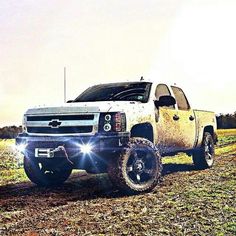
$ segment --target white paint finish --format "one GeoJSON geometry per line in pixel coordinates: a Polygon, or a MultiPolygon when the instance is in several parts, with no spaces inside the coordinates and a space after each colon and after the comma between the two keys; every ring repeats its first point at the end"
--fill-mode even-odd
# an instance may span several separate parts
{"type": "MultiPolygon", "coordinates": [[[[195,144],[200,145],[202,140],[204,127],[208,126],[212,126],[215,131],[216,129],[216,122],[214,112],[209,112],[196,110],[182,111],[178,110],[177,106],[173,109],[159,108],[158,112],[154,105],[155,95],[155,90],[158,83],[153,82],[149,99],[147,103],[125,101],[107,101],[75,103],[67,103],[57,107],[44,107],[32,108],[27,111],[25,115],[68,115],[95,114],[94,120],[62,121],[61,126],[76,126],[93,125],[93,131],[90,135],[94,135],[98,130],[99,114],[102,112],[122,112],[126,114],[126,131],[130,132],[134,125],[144,123],[149,123],[152,125],[154,134],[154,143],[159,145],[160,144],[165,147],[166,150],[178,151],[179,150],[187,150],[193,148],[195,144]],[[176,113],[180,118],[178,121],[174,121],[173,117],[176,113]],[[194,121],[189,120],[190,115],[195,117],[194,121]],[[157,115],[158,121],[155,120],[157,115]]],[[[27,126],[35,126],[48,127],[48,121],[43,121],[37,122],[31,121],[33,122],[27,122],[27,126]]],[[[168,86],[171,92],[173,97],[172,87],[168,86]]],[[[41,136],[44,134],[35,134],[41,136]]],[[[72,134],[75,135],[82,135],[80,134],[72,134]]],[[[55,134],[51,135],[55,137],[55,134]]]]}

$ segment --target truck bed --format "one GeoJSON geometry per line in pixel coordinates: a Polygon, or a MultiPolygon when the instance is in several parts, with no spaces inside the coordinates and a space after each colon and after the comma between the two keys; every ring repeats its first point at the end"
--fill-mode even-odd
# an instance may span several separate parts
{"type": "Polygon", "coordinates": [[[213,127],[213,130],[216,130],[216,120],[215,113],[210,111],[200,110],[194,109],[194,116],[195,114],[197,136],[196,138],[197,142],[196,143],[196,147],[198,147],[201,145],[204,129],[204,127],[211,126],[213,127]]]}

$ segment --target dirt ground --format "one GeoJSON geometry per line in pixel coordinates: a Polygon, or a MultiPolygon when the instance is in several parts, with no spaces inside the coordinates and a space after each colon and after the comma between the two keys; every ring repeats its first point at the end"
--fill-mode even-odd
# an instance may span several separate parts
{"type": "Polygon", "coordinates": [[[163,181],[153,192],[141,195],[131,196],[124,196],[113,188],[106,174],[96,175],[88,175],[84,172],[74,173],[62,187],[49,188],[37,187],[28,181],[0,186],[0,235],[29,235],[33,236],[40,235],[236,235],[236,144],[230,144],[226,147],[219,147],[215,167],[207,170],[196,171],[190,161],[182,163],[166,160],[163,173],[163,181]]]}

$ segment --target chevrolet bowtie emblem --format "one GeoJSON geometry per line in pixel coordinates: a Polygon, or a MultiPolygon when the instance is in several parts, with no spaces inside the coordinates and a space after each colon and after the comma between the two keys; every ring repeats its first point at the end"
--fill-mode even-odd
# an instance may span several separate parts
{"type": "Polygon", "coordinates": [[[62,124],[60,123],[63,123],[58,120],[51,120],[48,125],[53,128],[57,128],[62,124]]]}

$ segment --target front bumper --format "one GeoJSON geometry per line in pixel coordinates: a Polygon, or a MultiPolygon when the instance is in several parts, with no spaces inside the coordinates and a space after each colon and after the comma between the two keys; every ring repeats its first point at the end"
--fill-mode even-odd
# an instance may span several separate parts
{"type": "Polygon", "coordinates": [[[27,154],[34,155],[35,148],[56,148],[59,146],[64,146],[66,150],[74,156],[78,152],[80,145],[88,144],[92,145],[94,153],[107,152],[113,152],[121,149],[126,145],[129,140],[130,136],[130,132],[122,132],[118,133],[112,133],[105,135],[99,134],[91,136],[32,136],[25,133],[19,134],[16,140],[16,145],[24,144],[28,145],[26,147],[27,154]]]}

